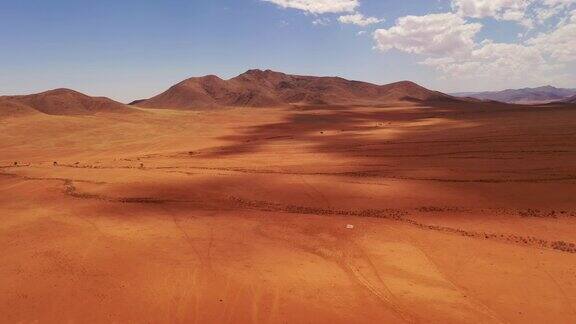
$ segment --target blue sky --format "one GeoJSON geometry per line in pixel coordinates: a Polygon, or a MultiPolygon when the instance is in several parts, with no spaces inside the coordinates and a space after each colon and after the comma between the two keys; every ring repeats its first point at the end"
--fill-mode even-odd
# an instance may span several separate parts
{"type": "Polygon", "coordinates": [[[576,88],[574,61],[576,53],[562,46],[575,35],[576,17],[571,21],[575,1],[567,0],[493,0],[502,6],[482,7],[482,1],[469,0],[409,1],[375,0],[125,0],[52,0],[0,1],[0,94],[26,94],[61,87],[71,88],[93,95],[102,95],[123,101],[149,97],[188,77],[213,74],[228,78],[252,68],[272,69],[288,73],[312,75],[333,75],[379,83],[410,80],[440,91],[481,90],[551,84],[576,88]],[[353,15],[378,21],[364,26],[340,22],[338,18],[353,15]],[[537,21],[535,14],[546,15],[546,21],[537,21]],[[512,3],[530,2],[525,8],[512,3]],[[548,50],[552,45],[559,46],[555,52],[548,50]]]}

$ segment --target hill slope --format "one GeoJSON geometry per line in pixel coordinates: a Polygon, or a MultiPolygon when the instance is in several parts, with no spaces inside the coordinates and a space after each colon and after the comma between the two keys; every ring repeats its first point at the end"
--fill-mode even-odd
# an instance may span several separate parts
{"type": "Polygon", "coordinates": [[[557,88],[550,86],[543,86],[545,87],[517,89],[509,89],[501,91],[485,92],[476,92],[456,93],[451,95],[459,97],[469,97],[484,100],[490,100],[508,103],[525,104],[535,104],[548,103],[562,100],[571,96],[576,95],[576,89],[569,89],[557,88]]]}
{"type": "Polygon", "coordinates": [[[57,89],[36,94],[13,96],[6,96],[0,97],[0,111],[6,113],[10,111],[14,112],[35,111],[50,115],[90,115],[102,112],[127,112],[132,111],[125,105],[104,97],[93,97],[68,89],[57,89]]]}
{"type": "Polygon", "coordinates": [[[26,105],[13,101],[0,97],[0,117],[12,117],[39,114],[40,112],[26,105]]]}
{"type": "Polygon", "coordinates": [[[567,103],[571,103],[576,104],[576,95],[574,96],[563,100],[560,102],[567,103]]]}
{"type": "Polygon", "coordinates": [[[142,107],[150,108],[195,109],[232,106],[261,107],[282,106],[292,104],[347,104],[380,103],[403,100],[413,100],[422,101],[455,99],[445,94],[429,90],[411,82],[405,81],[382,86],[358,81],[352,81],[336,77],[321,77],[290,75],[269,70],[251,70],[229,80],[224,80],[214,75],[187,79],[173,86],[166,91],[150,99],[136,101],[132,104],[142,107]]]}

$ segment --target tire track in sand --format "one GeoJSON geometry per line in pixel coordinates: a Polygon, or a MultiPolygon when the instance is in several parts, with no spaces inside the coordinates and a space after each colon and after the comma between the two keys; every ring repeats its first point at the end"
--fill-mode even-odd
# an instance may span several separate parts
{"type": "Polygon", "coordinates": [[[412,314],[403,307],[392,291],[386,284],[379,275],[376,269],[365,253],[359,247],[355,242],[345,239],[337,235],[330,234],[336,241],[327,241],[318,236],[312,236],[308,233],[304,233],[300,231],[279,231],[275,229],[267,230],[265,226],[256,227],[256,233],[268,239],[280,241],[299,250],[318,256],[322,259],[335,264],[356,284],[361,287],[378,300],[378,302],[391,311],[402,321],[406,323],[416,323],[417,321],[412,314]],[[365,268],[368,270],[361,270],[365,268]]]}

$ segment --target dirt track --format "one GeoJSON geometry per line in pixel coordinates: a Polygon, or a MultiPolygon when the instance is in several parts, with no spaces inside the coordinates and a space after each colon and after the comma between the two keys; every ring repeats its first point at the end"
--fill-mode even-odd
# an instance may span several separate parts
{"type": "Polygon", "coordinates": [[[148,111],[140,114],[73,117],[36,115],[0,119],[0,172],[0,246],[4,252],[0,268],[0,319],[4,322],[38,322],[325,323],[576,323],[576,116],[576,107],[456,106],[420,107],[405,104],[379,107],[301,107],[289,109],[236,109],[213,112],[148,111]]]}

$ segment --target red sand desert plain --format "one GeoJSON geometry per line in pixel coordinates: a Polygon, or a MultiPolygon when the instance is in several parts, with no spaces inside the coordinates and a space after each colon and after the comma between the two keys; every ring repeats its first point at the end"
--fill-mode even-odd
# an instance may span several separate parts
{"type": "Polygon", "coordinates": [[[128,106],[62,89],[33,96],[0,97],[0,249],[0,318],[2,323],[576,323],[576,105],[564,104],[526,106],[459,100],[407,83],[378,87],[336,78],[312,79],[255,70],[230,81],[213,78],[189,81],[160,96],[128,106]]]}

